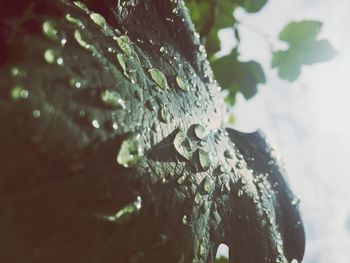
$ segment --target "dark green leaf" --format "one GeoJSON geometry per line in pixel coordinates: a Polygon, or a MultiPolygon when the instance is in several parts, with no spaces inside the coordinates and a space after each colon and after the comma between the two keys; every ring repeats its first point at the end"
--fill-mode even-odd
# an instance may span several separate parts
{"type": "Polygon", "coordinates": [[[214,73],[219,83],[223,88],[228,89],[229,93],[229,97],[226,101],[232,104],[234,103],[234,97],[237,92],[241,92],[246,99],[253,97],[256,93],[258,84],[262,84],[266,82],[264,73],[262,68],[260,64],[254,61],[242,62],[238,60],[238,54],[236,48],[229,55],[225,56],[214,61],[212,65],[214,73]]]}
{"type": "Polygon", "coordinates": [[[272,63],[272,67],[278,69],[278,73],[281,78],[291,81],[296,80],[300,74],[302,65],[309,65],[330,60],[336,55],[336,52],[327,40],[318,40],[317,38],[322,26],[322,23],[318,21],[311,21],[292,22],[286,26],[279,36],[279,39],[288,43],[290,47],[286,50],[280,50],[273,53],[272,63]]]}

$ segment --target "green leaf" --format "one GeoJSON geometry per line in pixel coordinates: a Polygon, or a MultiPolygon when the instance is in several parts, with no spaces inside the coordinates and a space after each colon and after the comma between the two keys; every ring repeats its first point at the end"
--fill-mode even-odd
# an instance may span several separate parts
{"type": "Polygon", "coordinates": [[[268,0],[241,0],[240,3],[241,1],[240,5],[248,12],[252,13],[260,11],[265,4],[266,4],[268,0]]]}
{"type": "Polygon", "coordinates": [[[278,75],[283,79],[294,81],[300,76],[302,65],[309,65],[327,61],[333,58],[337,53],[326,39],[319,40],[317,39],[322,27],[322,22],[310,20],[304,20],[306,21],[294,22],[289,23],[282,31],[279,36],[279,39],[289,44],[289,49],[274,51],[271,66],[278,69],[278,75]]]}
{"type": "Polygon", "coordinates": [[[228,258],[226,257],[221,256],[221,257],[216,259],[216,263],[229,263],[228,258]]]}
{"type": "Polygon", "coordinates": [[[220,58],[213,62],[212,65],[214,73],[218,81],[221,86],[229,91],[229,97],[225,100],[229,103],[233,105],[235,96],[237,92],[241,92],[246,99],[253,97],[257,91],[257,86],[266,82],[265,75],[263,70],[260,64],[254,61],[242,62],[238,60],[238,54],[236,48],[228,55],[220,58]]]}

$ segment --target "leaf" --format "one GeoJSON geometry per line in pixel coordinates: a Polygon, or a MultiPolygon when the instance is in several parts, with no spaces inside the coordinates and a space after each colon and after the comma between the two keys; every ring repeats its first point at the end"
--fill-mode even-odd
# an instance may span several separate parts
{"type": "Polygon", "coordinates": [[[246,11],[250,13],[254,13],[260,11],[265,4],[266,4],[268,0],[242,0],[240,4],[246,11]]]}
{"type": "Polygon", "coordinates": [[[299,76],[301,72],[301,67],[304,65],[309,65],[327,61],[335,57],[337,53],[326,39],[318,40],[317,38],[322,28],[322,22],[310,20],[304,20],[306,21],[294,22],[289,23],[282,31],[279,36],[279,39],[289,44],[289,49],[274,51],[271,66],[278,69],[278,75],[283,79],[290,81],[295,81],[299,76]]]}
{"type": "Polygon", "coordinates": [[[230,99],[225,100],[233,105],[234,97],[237,92],[241,92],[246,99],[253,97],[257,91],[257,86],[266,82],[265,75],[262,68],[260,64],[254,61],[242,62],[238,60],[238,54],[236,48],[228,55],[220,58],[213,62],[212,67],[215,75],[218,81],[221,86],[229,91],[229,95],[230,99]]]}

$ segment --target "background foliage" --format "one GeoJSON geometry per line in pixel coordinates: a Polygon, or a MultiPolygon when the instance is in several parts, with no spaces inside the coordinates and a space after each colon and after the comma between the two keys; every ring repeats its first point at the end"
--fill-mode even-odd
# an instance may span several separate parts
{"type": "MultiPolygon", "coordinates": [[[[266,80],[263,68],[257,61],[240,61],[240,34],[239,26],[240,22],[235,16],[235,10],[242,7],[246,12],[253,13],[258,12],[269,2],[265,0],[188,0],[186,2],[193,21],[199,33],[204,44],[215,75],[221,87],[228,91],[227,103],[231,105],[235,104],[235,97],[238,91],[247,99],[251,98],[257,93],[259,84],[265,84],[266,80]],[[234,32],[235,39],[237,44],[228,55],[219,57],[217,53],[220,49],[222,44],[218,35],[219,31],[230,27],[234,32]]],[[[319,34],[322,27],[322,23],[318,21],[308,20],[303,21],[292,21],[282,30],[278,37],[279,40],[285,42],[289,47],[285,50],[274,50],[272,56],[271,67],[277,70],[279,77],[288,81],[295,81],[300,75],[302,66],[326,61],[331,59],[337,54],[328,41],[324,39],[319,39],[319,34]]]]}

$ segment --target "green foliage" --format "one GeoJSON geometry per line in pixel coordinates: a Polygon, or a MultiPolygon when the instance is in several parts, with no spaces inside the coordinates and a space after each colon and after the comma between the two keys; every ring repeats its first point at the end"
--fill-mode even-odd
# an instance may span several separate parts
{"type": "Polygon", "coordinates": [[[279,39],[289,44],[289,48],[286,50],[280,50],[273,53],[272,67],[278,69],[278,73],[281,78],[291,81],[295,81],[300,75],[302,65],[308,65],[329,60],[333,58],[336,54],[336,52],[328,41],[323,39],[319,41],[317,38],[321,30],[322,24],[320,21],[304,20],[306,21],[294,22],[289,23],[282,31],[279,36],[279,39]]]}
{"type": "Polygon", "coordinates": [[[232,105],[234,104],[234,100],[232,100],[237,92],[241,92],[247,100],[255,95],[257,91],[257,85],[262,84],[266,82],[265,76],[262,68],[260,64],[254,61],[242,62],[238,60],[238,53],[236,49],[233,49],[229,55],[222,57],[216,60],[212,64],[213,70],[216,77],[218,81],[221,86],[226,88],[229,92],[229,96],[227,102],[232,105]]]}
{"type": "MultiPolygon", "coordinates": [[[[190,0],[186,2],[193,21],[198,31],[205,46],[216,77],[221,86],[229,91],[229,95],[225,101],[232,106],[235,102],[235,97],[238,91],[247,99],[252,98],[257,92],[258,85],[266,82],[265,75],[263,69],[259,63],[255,61],[243,62],[239,60],[239,46],[240,44],[239,23],[233,15],[235,10],[239,7],[243,8],[248,12],[259,12],[267,2],[267,0],[190,0]],[[229,55],[218,58],[216,54],[220,49],[221,45],[218,35],[219,30],[232,27],[237,44],[229,55]]],[[[292,22],[279,34],[279,39],[289,44],[288,50],[279,50],[274,52],[271,67],[278,69],[279,77],[290,81],[294,81],[299,77],[302,65],[308,65],[329,60],[337,54],[327,40],[318,40],[317,38],[323,24],[317,21],[302,21],[300,22],[292,22]]]]}
{"type": "Polygon", "coordinates": [[[228,258],[221,256],[221,257],[216,259],[216,263],[229,263],[229,262],[228,258]]]}

